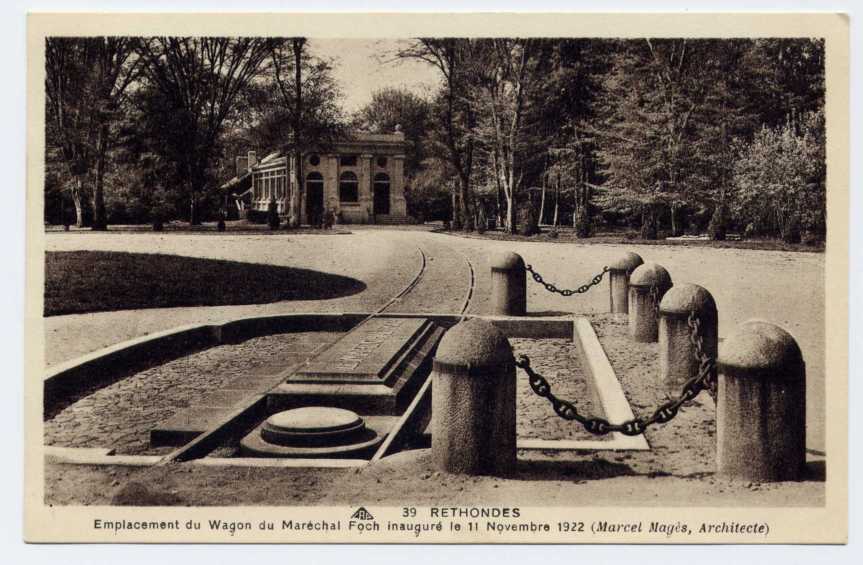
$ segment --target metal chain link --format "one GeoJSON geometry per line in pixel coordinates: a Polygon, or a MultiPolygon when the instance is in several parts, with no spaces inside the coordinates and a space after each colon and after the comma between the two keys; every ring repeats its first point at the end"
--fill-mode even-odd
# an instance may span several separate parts
{"type": "Polygon", "coordinates": [[[589,432],[595,435],[603,435],[613,432],[619,432],[628,436],[641,435],[650,425],[667,423],[675,417],[684,404],[695,399],[703,389],[715,390],[715,360],[703,351],[703,337],[700,332],[700,321],[693,310],[688,317],[689,338],[696,350],[695,354],[699,361],[699,368],[695,375],[685,382],[679,395],[659,406],[649,418],[634,418],[618,424],[613,424],[603,418],[585,416],[579,413],[574,403],[557,398],[553,393],[547,380],[531,368],[530,360],[527,355],[519,355],[515,365],[527,373],[530,385],[535,394],[550,401],[556,414],[563,419],[577,421],[589,432]]]}
{"type": "Polygon", "coordinates": [[[591,281],[578,287],[577,289],[559,289],[553,284],[544,281],[543,277],[528,264],[525,268],[531,275],[536,282],[544,286],[547,291],[560,294],[566,297],[572,296],[574,294],[581,294],[586,292],[592,287],[600,283],[605,273],[610,270],[608,266],[604,266],[601,272],[593,277],[591,281]]]}

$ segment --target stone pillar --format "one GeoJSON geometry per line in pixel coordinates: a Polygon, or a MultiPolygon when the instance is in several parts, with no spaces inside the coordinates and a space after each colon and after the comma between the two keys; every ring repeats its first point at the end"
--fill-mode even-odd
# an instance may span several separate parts
{"type": "Polygon", "coordinates": [[[658,338],[658,305],[664,295],[672,286],[671,277],[663,267],[653,262],[647,262],[636,268],[631,274],[629,284],[628,309],[630,336],[637,342],[656,342],[658,338]]]}
{"type": "Polygon", "coordinates": [[[503,334],[487,321],[475,318],[460,323],[449,330],[441,340],[433,363],[432,386],[432,454],[436,467],[445,472],[479,475],[483,474],[504,475],[514,470],[516,459],[516,371],[511,346],[503,334]]]}
{"type": "Polygon", "coordinates": [[[805,398],[805,364],[799,346],[790,334],[778,326],[761,320],[750,320],[741,325],[723,342],[718,359],[717,434],[717,465],[719,474],[733,478],[754,481],[798,480],[805,465],[805,437],[806,421],[805,398]]]}
{"type": "Polygon", "coordinates": [[[660,380],[669,392],[678,393],[685,382],[697,374],[700,365],[695,346],[690,339],[691,331],[689,324],[690,313],[694,312],[699,321],[699,334],[702,338],[702,351],[713,359],[716,359],[718,347],[718,320],[716,304],[711,294],[704,288],[695,284],[685,283],[672,287],[661,300],[659,311],[659,337],[660,380]]]}
{"type": "Polygon", "coordinates": [[[511,252],[503,252],[491,258],[491,276],[492,282],[491,305],[491,312],[496,315],[515,316],[524,316],[526,312],[526,273],[524,260],[518,254],[511,252]]]}
{"type": "Polygon", "coordinates": [[[325,205],[337,213],[340,209],[339,190],[339,163],[337,155],[322,155],[320,168],[324,181],[324,193],[325,205]]]}
{"type": "Polygon", "coordinates": [[[390,214],[395,217],[407,217],[406,202],[404,194],[404,167],[405,155],[394,155],[392,159],[390,191],[390,201],[391,207],[390,214]]]}
{"type": "Polygon", "coordinates": [[[630,275],[634,269],[643,264],[643,260],[638,254],[630,252],[625,253],[608,265],[609,269],[609,281],[610,313],[628,314],[628,288],[630,275]]]}
{"type": "Polygon", "coordinates": [[[373,176],[371,172],[371,166],[372,154],[362,154],[360,157],[358,181],[359,182],[358,189],[359,194],[360,214],[363,222],[370,223],[373,219],[371,215],[373,206],[372,181],[373,176]]]}

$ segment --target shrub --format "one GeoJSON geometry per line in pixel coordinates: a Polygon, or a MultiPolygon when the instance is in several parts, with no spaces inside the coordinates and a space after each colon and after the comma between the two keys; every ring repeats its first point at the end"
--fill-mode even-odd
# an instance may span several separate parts
{"type": "Polygon", "coordinates": [[[524,236],[532,236],[537,234],[540,232],[538,222],[538,218],[533,206],[529,203],[526,203],[518,208],[516,216],[516,222],[518,234],[524,236]]]}
{"type": "Polygon", "coordinates": [[[267,222],[271,230],[275,230],[279,228],[280,224],[280,219],[278,214],[277,205],[275,199],[271,199],[268,205],[267,214],[267,222]]]}
{"type": "Polygon", "coordinates": [[[642,239],[652,240],[656,240],[658,236],[658,221],[656,208],[652,205],[645,205],[642,212],[641,235],[642,239]]]}
{"type": "Polygon", "coordinates": [[[488,222],[486,214],[484,207],[480,206],[477,214],[476,223],[476,231],[480,234],[484,234],[487,229],[488,222]]]}
{"type": "Polygon", "coordinates": [[[591,217],[587,206],[580,206],[574,215],[574,221],[575,233],[577,238],[588,238],[591,234],[591,217]]]}
{"type": "Polygon", "coordinates": [[[245,212],[245,219],[251,223],[260,224],[267,223],[268,219],[268,214],[265,212],[248,208],[245,212]]]}
{"type": "Polygon", "coordinates": [[[727,212],[725,206],[722,204],[718,204],[715,209],[708,228],[709,235],[712,240],[721,241],[726,240],[727,226],[727,212]]]}
{"type": "Polygon", "coordinates": [[[781,237],[784,242],[790,244],[801,243],[801,232],[799,219],[795,214],[790,218],[781,224],[781,237]]]}
{"type": "Polygon", "coordinates": [[[733,210],[735,217],[756,225],[764,232],[778,234],[786,241],[798,239],[801,230],[823,234],[825,226],[826,187],[824,114],[820,111],[790,117],[785,125],[775,128],[764,127],[756,133],[751,142],[738,147],[739,156],[733,167],[733,210]]]}

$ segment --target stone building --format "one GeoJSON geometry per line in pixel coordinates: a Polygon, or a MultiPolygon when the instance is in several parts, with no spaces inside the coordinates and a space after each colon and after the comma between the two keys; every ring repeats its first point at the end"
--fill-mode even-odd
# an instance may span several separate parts
{"type": "MultiPolygon", "coordinates": [[[[343,223],[402,223],[407,221],[404,185],[405,138],[403,133],[382,134],[356,133],[348,139],[337,143],[327,152],[308,152],[303,155],[302,172],[303,184],[300,188],[301,224],[319,225],[326,211],[332,211],[343,223]]],[[[279,214],[285,216],[288,212],[290,190],[294,189],[296,182],[294,155],[286,156],[278,152],[271,153],[258,161],[256,152],[252,151],[246,156],[236,157],[237,176],[223,185],[241,213],[247,208],[266,213],[270,200],[275,199],[279,214]]]]}

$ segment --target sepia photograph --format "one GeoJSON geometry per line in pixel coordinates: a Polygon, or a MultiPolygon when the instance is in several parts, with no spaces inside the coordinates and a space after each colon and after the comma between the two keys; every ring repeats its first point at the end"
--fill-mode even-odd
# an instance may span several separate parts
{"type": "Polygon", "coordinates": [[[123,541],[489,543],[843,543],[847,538],[847,336],[848,66],[847,19],[834,15],[682,16],[667,17],[546,15],[465,17],[388,15],[156,17],[39,14],[28,20],[28,277],[25,532],[29,541],[123,541]]]}

